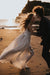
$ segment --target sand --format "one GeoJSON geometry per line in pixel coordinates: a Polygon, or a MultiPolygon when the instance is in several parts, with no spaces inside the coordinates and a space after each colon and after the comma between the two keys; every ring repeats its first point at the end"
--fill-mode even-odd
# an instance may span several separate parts
{"type": "MultiPolygon", "coordinates": [[[[31,59],[30,59],[28,63],[29,69],[27,69],[23,70],[25,69],[21,70],[13,66],[12,64],[8,63],[0,63],[0,75],[46,75],[47,71],[48,73],[48,68],[47,64],[43,58],[42,55],[42,46],[40,45],[41,39],[40,37],[33,35],[31,37],[31,45],[34,50],[34,54],[31,59]]],[[[4,29],[0,29],[0,38],[4,38],[1,40],[0,41],[0,55],[1,53],[4,49],[5,48],[19,35],[22,33],[18,30],[14,30],[4,29]]]]}

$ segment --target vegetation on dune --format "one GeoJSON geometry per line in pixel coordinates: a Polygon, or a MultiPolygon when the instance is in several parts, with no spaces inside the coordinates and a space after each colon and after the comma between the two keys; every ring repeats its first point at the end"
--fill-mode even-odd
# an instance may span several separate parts
{"type": "Polygon", "coordinates": [[[28,2],[25,6],[22,11],[22,13],[27,13],[31,12],[34,6],[40,5],[44,7],[45,15],[45,16],[48,15],[46,16],[50,15],[50,3],[43,2],[39,1],[28,1],[28,2]]]}

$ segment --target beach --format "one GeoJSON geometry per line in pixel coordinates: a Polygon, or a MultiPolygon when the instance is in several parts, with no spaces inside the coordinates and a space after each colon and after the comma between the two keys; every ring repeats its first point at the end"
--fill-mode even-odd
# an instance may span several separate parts
{"type": "MultiPolygon", "coordinates": [[[[40,45],[41,39],[40,37],[33,35],[31,37],[31,47],[32,47],[34,51],[34,55],[32,57],[29,61],[28,63],[29,69],[21,70],[13,66],[12,64],[8,63],[0,63],[0,75],[46,75],[46,74],[48,71],[48,66],[45,60],[43,59],[42,54],[42,46],[40,45]]],[[[0,40],[0,55],[2,51],[12,42],[15,38],[21,34],[20,30],[12,29],[14,30],[4,29],[0,29],[0,38],[2,38],[2,40],[0,40]]]]}

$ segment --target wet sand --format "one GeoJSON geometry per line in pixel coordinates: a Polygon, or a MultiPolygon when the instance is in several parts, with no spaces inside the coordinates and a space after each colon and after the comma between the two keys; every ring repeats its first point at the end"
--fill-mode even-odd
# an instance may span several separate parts
{"type": "MultiPolygon", "coordinates": [[[[31,37],[31,45],[34,51],[34,55],[32,57],[29,61],[28,64],[29,68],[24,70],[21,70],[13,66],[12,64],[8,63],[0,63],[0,75],[46,75],[47,71],[48,73],[48,68],[47,64],[43,58],[42,57],[42,46],[40,45],[41,39],[40,37],[33,35],[31,37]]],[[[19,35],[22,33],[18,30],[12,30],[4,29],[0,29],[0,38],[4,38],[1,40],[0,41],[0,55],[1,53],[4,49],[5,48],[19,35]]]]}

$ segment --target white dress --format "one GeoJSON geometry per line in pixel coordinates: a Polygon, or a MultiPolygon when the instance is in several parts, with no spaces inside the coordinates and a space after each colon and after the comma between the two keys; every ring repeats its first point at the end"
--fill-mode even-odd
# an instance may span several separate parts
{"type": "Polygon", "coordinates": [[[24,32],[14,40],[13,40],[11,44],[10,42],[10,45],[6,48],[4,49],[0,56],[0,62],[3,62],[1,63],[6,62],[4,63],[8,62],[12,63],[14,66],[21,69],[25,67],[27,59],[29,58],[31,54],[30,53],[30,40],[31,34],[26,28],[25,32],[24,32]]]}

